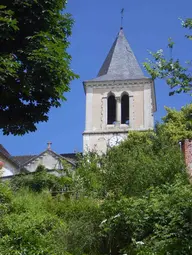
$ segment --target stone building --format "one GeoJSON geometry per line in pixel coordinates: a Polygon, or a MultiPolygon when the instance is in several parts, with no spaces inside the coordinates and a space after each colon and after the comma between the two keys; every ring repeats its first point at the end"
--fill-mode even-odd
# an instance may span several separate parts
{"type": "Polygon", "coordinates": [[[4,179],[9,178],[17,174],[19,174],[23,172],[27,173],[31,173],[35,172],[38,166],[42,165],[50,172],[57,174],[55,170],[62,170],[63,168],[63,162],[67,163],[72,169],[75,168],[76,162],[76,153],[58,154],[50,149],[50,144],[46,150],[37,155],[31,155],[13,156],[2,146],[4,145],[0,145],[0,168],[1,166],[0,174],[4,179]]]}
{"type": "MultiPolygon", "coordinates": [[[[122,28],[121,28],[96,78],[84,82],[84,88],[86,96],[86,117],[85,130],[83,134],[83,152],[95,150],[101,153],[105,153],[107,148],[118,144],[127,137],[129,130],[144,130],[153,129],[154,121],[153,113],[156,111],[156,101],[154,85],[153,81],[149,78],[145,77],[127,40],[126,39],[122,28]]],[[[48,148],[43,152],[38,155],[13,156],[2,146],[0,146],[0,166],[2,163],[2,173],[3,177],[10,177],[21,172],[23,170],[30,173],[35,171],[38,165],[44,165],[50,171],[63,168],[61,163],[63,160],[75,168],[76,153],[62,154],[58,154],[52,151],[49,144],[48,148]]]]}
{"type": "MultiPolygon", "coordinates": [[[[86,98],[86,117],[85,130],[83,134],[83,152],[95,150],[101,153],[105,153],[108,148],[119,144],[122,140],[126,139],[130,130],[146,130],[153,129],[154,123],[154,117],[153,115],[156,110],[156,100],[154,84],[152,79],[145,77],[124,34],[123,29],[121,28],[98,74],[96,78],[84,82],[84,87],[86,98]]],[[[64,161],[72,167],[70,168],[75,168],[77,158],[76,153],[58,154],[51,149],[49,142],[46,150],[37,155],[13,156],[0,144],[0,165],[2,177],[9,178],[24,171],[30,173],[34,172],[39,165],[44,165],[48,171],[52,172],[63,169],[62,162],[64,161]]],[[[191,178],[192,176],[192,140],[184,140],[181,146],[185,157],[185,161],[191,178]]]]}
{"type": "Polygon", "coordinates": [[[121,28],[96,78],[83,82],[86,96],[86,117],[85,130],[83,134],[83,148],[84,152],[88,151],[97,150],[98,152],[105,153],[107,148],[118,144],[127,137],[129,130],[144,130],[153,129],[154,123],[154,119],[153,114],[156,110],[156,100],[154,84],[153,80],[145,77],[127,40],[126,39],[122,28],[121,28]]]}

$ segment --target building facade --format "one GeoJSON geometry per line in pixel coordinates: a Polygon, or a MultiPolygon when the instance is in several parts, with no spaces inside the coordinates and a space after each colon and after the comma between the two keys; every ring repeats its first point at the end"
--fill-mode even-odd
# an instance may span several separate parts
{"type": "Polygon", "coordinates": [[[64,167],[68,167],[71,169],[75,169],[77,158],[77,153],[58,154],[51,149],[50,146],[44,151],[37,155],[31,155],[13,156],[5,149],[3,145],[0,144],[0,177],[3,177],[4,179],[8,178],[8,179],[15,175],[17,175],[23,173],[34,173],[39,165],[43,165],[47,170],[49,172],[53,174],[58,175],[58,171],[63,170],[65,171],[64,167]]]}
{"type": "Polygon", "coordinates": [[[108,54],[96,78],[88,81],[84,81],[84,88],[86,96],[86,117],[85,130],[83,134],[83,152],[96,150],[100,153],[105,153],[108,148],[119,144],[122,140],[126,139],[129,131],[132,130],[144,130],[153,129],[154,123],[154,119],[153,114],[156,110],[156,101],[154,85],[152,79],[146,78],[143,73],[124,34],[122,27],[108,54]]]}
{"type": "MultiPolygon", "coordinates": [[[[154,123],[154,119],[153,114],[156,110],[156,102],[154,84],[151,79],[145,77],[125,36],[122,28],[121,28],[98,74],[96,78],[84,82],[84,88],[86,96],[86,117],[85,130],[83,134],[83,152],[95,150],[100,153],[105,153],[108,148],[119,144],[122,140],[126,139],[130,130],[146,130],[153,129],[154,123]]],[[[28,173],[34,173],[39,165],[43,165],[49,171],[61,170],[63,166],[62,162],[64,161],[70,165],[73,170],[76,166],[76,153],[66,154],[58,154],[52,151],[50,147],[50,143],[48,143],[48,148],[43,152],[38,155],[15,156],[11,156],[4,147],[0,144],[0,166],[1,170],[0,174],[5,178],[9,178],[14,175],[19,174],[24,171],[28,173]]]]}

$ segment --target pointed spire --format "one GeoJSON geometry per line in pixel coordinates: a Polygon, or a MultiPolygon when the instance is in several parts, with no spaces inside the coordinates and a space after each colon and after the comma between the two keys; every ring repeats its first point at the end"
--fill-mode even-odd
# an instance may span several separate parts
{"type": "Polygon", "coordinates": [[[145,77],[141,69],[131,48],[124,34],[122,26],[120,30],[120,31],[117,36],[117,37],[110,50],[97,76],[98,77],[92,80],[94,81],[117,80],[141,79],[145,77]]]}

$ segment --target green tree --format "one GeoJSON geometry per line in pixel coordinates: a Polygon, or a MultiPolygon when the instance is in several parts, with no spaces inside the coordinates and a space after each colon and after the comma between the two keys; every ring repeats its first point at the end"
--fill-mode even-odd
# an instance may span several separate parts
{"type": "Polygon", "coordinates": [[[177,143],[186,139],[192,139],[192,104],[188,104],[188,105],[182,107],[180,111],[166,107],[165,108],[167,113],[166,116],[162,118],[163,122],[162,124],[157,124],[156,128],[156,132],[160,135],[162,135],[172,143],[177,143]]]}
{"type": "MultiPolygon", "coordinates": [[[[127,254],[131,255],[142,254],[158,255],[165,254],[189,254],[190,252],[192,234],[191,229],[191,195],[191,188],[185,168],[184,158],[180,150],[179,141],[185,138],[191,138],[190,118],[191,106],[190,104],[178,111],[172,109],[166,108],[167,114],[163,119],[163,123],[157,125],[155,131],[129,132],[127,140],[120,145],[109,150],[106,155],[99,156],[93,153],[89,153],[82,158],[79,162],[75,176],[75,191],[78,195],[77,197],[87,197],[99,205],[100,214],[96,218],[100,221],[99,226],[100,230],[94,228],[95,233],[91,236],[97,236],[99,241],[97,248],[98,254],[110,254],[114,255],[127,254]]],[[[94,223],[94,218],[91,218],[91,222],[94,223]]],[[[84,235],[84,242],[87,237],[84,235]]]]}
{"type": "Polygon", "coordinates": [[[185,167],[183,159],[181,155],[179,145],[171,143],[166,140],[164,136],[151,132],[141,133],[134,132],[129,134],[128,140],[118,148],[115,148],[109,152],[106,167],[106,186],[119,197],[119,194],[132,196],[137,195],[144,194],[147,189],[153,186],[159,186],[167,182],[173,182],[177,173],[182,172],[185,167]],[[114,157],[113,164],[111,164],[112,159],[114,157]]]}
{"type": "Polygon", "coordinates": [[[73,21],[70,14],[65,13],[66,4],[67,0],[39,0],[26,0],[22,1],[16,0],[2,0],[0,7],[0,46],[1,50],[0,59],[0,116],[1,114],[0,127],[4,134],[24,135],[27,132],[35,131],[37,123],[48,120],[48,113],[51,107],[59,107],[61,104],[61,100],[65,100],[63,93],[70,90],[69,84],[76,76],[70,68],[71,56],[66,52],[69,45],[68,37],[71,35],[71,28],[73,21]]]}
{"type": "Polygon", "coordinates": [[[191,104],[178,111],[167,108],[167,114],[163,119],[163,123],[157,125],[155,131],[129,132],[128,139],[120,145],[109,150],[106,155],[98,155],[91,152],[80,157],[75,172],[69,172],[66,167],[66,173],[61,179],[48,173],[42,166],[38,167],[37,172],[31,175],[27,175],[11,180],[8,187],[6,183],[0,183],[1,198],[0,247],[0,254],[4,255],[13,254],[29,254],[37,255],[41,254],[60,255],[120,255],[124,254],[135,255],[164,255],[175,254],[182,255],[191,253],[192,239],[192,213],[191,209],[192,203],[192,187],[186,172],[184,159],[177,140],[191,136],[190,122],[191,104]],[[52,188],[61,189],[63,185],[68,187],[68,196],[64,193],[52,194],[52,188]]]}
{"type": "Polygon", "coordinates": [[[120,145],[109,150],[106,155],[101,156],[92,153],[85,156],[78,166],[75,175],[75,188],[78,195],[86,196],[87,195],[92,197],[101,199],[109,197],[115,197],[116,199],[122,196],[138,196],[146,192],[146,190],[152,186],[158,186],[168,182],[170,183],[174,181],[176,174],[183,172],[185,168],[183,157],[181,154],[178,142],[173,141],[167,138],[167,133],[165,133],[164,128],[159,125],[158,132],[151,131],[141,132],[135,131],[129,132],[128,139],[120,145]]]}
{"type": "Polygon", "coordinates": [[[192,203],[191,196],[192,186],[181,178],[179,175],[172,184],[168,183],[160,187],[157,186],[149,189],[147,194],[137,197],[123,197],[116,201],[107,201],[102,205],[102,209],[105,213],[105,219],[100,226],[102,230],[103,236],[107,238],[112,255],[124,254],[133,255],[141,255],[182,254],[191,254],[192,236],[192,214],[191,209],[192,203]]]}
{"type": "Polygon", "coordinates": [[[86,197],[82,197],[77,199],[74,197],[70,197],[70,199],[60,199],[55,207],[55,212],[61,219],[67,223],[67,233],[63,233],[63,235],[60,240],[60,245],[64,244],[63,245],[67,251],[74,255],[100,255],[101,238],[99,234],[100,232],[100,223],[103,217],[102,212],[100,208],[101,203],[98,199],[94,199],[88,196],[86,197]],[[63,239],[68,241],[65,243],[61,240],[63,239]]]}
{"type": "MultiPolygon", "coordinates": [[[[27,190],[23,189],[16,192],[12,198],[10,202],[10,208],[8,212],[1,218],[0,229],[1,240],[0,241],[0,254],[5,255],[11,254],[12,255],[22,254],[35,255],[56,255],[54,254],[63,255],[70,255],[65,249],[61,250],[57,250],[57,246],[61,244],[58,242],[58,238],[59,234],[63,233],[67,233],[67,226],[63,220],[54,213],[54,211],[49,208],[53,208],[53,199],[49,193],[32,193],[27,190]]],[[[61,241],[64,246],[65,239],[61,241]]]]}
{"type": "MultiPolygon", "coordinates": [[[[63,194],[59,194],[52,196],[52,192],[49,191],[46,184],[49,184],[48,177],[44,178],[45,183],[42,188],[40,192],[38,183],[42,184],[37,176],[31,175],[34,176],[33,181],[29,182],[21,176],[21,178],[25,183],[18,188],[19,182],[17,182],[17,190],[12,182],[10,186],[5,183],[0,183],[1,198],[0,215],[1,213],[0,232],[0,254],[5,255],[13,254],[14,255],[20,254],[39,255],[47,254],[48,255],[79,255],[86,254],[99,255],[98,248],[100,244],[98,238],[98,234],[100,230],[99,225],[101,221],[100,209],[100,205],[99,201],[86,197],[77,200],[75,196],[67,197],[63,194]],[[36,180],[38,189],[32,187],[36,180]],[[33,184],[31,189],[31,183],[33,184]]],[[[57,178],[58,186],[61,184],[57,178]]],[[[51,180],[53,176],[49,173],[51,180]]]]}
{"type": "Polygon", "coordinates": [[[102,181],[103,175],[103,164],[105,160],[105,156],[98,155],[97,153],[93,152],[87,152],[89,153],[83,155],[79,155],[78,160],[77,168],[76,169],[73,178],[72,192],[76,194],[76,197],[84,197],[86,196],[94,198],[102,197],[103,193],[103,185],[102,181]]]}
{"type": "MultiPolygon", "coordinates": [[[[174,58],[172,52],[174,47],[174,43],[171,38],[169,40],[168,47],[170,50],[170,57],[166,57],[162,49],[157,51],[158,52],[150,52],[151,56],[152,56],[152,60],[148,60],[148,62],[144,63],[144,66],[151,76],[153,80],[154,79],[158,78],[165,79],[171,90],[170,95],[172,95],[176,93],[180,93],[182,92],[191,94],[192,88],[192,83],[191,66],[192,60],[187,60],[184,66],[181,64],[179,59],[174,58]]],[[[184,21],[182,19],[182,25],[184,28],[188,28],[190,31],[192,28],[192,19],[190,18],[189,18],[184,21]]],[[[192,35],[187,33],[186,37],[190,40],[192,39],[192,35]]]]}
{"type": "Polygon", "coordinates": [[[72,182],[72,176],[71,167],[69,166],[64,162],[63,167],[64,165],[64,170],[54,170],[54,172],[53,173],[49,173],[47,169],[43,166],[39,165],[34,173],[25,173],[18,175],[14,176],[10,181],[10,185],[12,189],[12,190],[16,191],[22,189],[20,188],[25,188],[31,190],[29,191],[38,192],[42,192],[43,190],[47,190],[51,192],[53,195],[57,195],[59,193],[63,193],[64,191],[65,195],[67,195],[68,189],[72,182]]]}

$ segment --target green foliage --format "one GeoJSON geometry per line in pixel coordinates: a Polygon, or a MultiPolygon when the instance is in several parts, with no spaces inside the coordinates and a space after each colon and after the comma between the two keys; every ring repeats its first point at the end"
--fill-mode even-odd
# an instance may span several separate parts
{"type": "Polygon", "coordinates": [[[182,172],[185,167],[178,144],[176,145],[172,144],[161,137],[150,131],[151,132],[130,132],[128,140],[121,144],[118,148],[114,148],[108,152],[105,167],[104,185],[106,189],[106,193],[112,194],[117,197],[122,196],[136,196],[143,195],[147,189],[153,186],[160,186],[167,182],[171,183],[174,181],[176,174],[182,172]]]}
{"type": "Polygon", "coordinates": [[[160,188],[156,187],[149,190],[148,194],[141,197],[137,197],[123,198],[113,203],[107,201],[103,206],[103,210],[106,212],[105,219],[101,225],[102,230],[106,237],[110,239],[110,244],[118,246],[118,250],[125,254],[132,254],[130,255],[141,254],[159,255],[162,254],[190,254],[192,241],[192,215],[191,211],[192,201],[192,187],[184,181],[179,175],[173,184],[166,184],[160,188]]]}
{"type": "Polygon", "coordinates": [[[2,217],[8,213],[10,209],[10,203],[13,197],[12,191],[11,190],[6,183],[4,183],[0,182],[0,216],[2,217]]]}
{"type": "Polygon", "coordinates": [[[48,120],[48,113],[51,107],[59,107],[61,104],[61,100],[65,100],[63,93],[70,90],[69,85],[72,80],[77,77],[70,68],[71,56],[66,52],[69,45],[68,38],[71,34],[71,28],[73,21],[70,14],[64,13],[66,6],[66,0],[55,0],[39,1],[33,0],[17,1],[19,0],[8,1],[2,0],[0,7],[0,44],[1,48],[0,61],[0,99],[1,103],[0,112],[1,117],[0,124],[0,128],[6,134],[22,135],[28,132],[35,131],[37,123],[48,120]]]}
{"type": "Polygon", "coordinates": [[[92,197],[103,198],[109,197],[134,196],[138,196],[146,192],[146,190],[152,186],[158,186],[168,182],[170,183],[174,181],[176,174],[181,173],[185,167],[178,142],[177,143],[173,142],[165,136],[164,128],[162,127],[158,129],[158,134],[152,131],[142,132],[129,132],[128,139],[119,146],[109,150],[106,156],[100,156],[96,154],[90,153],[83,157],[78,166],[75,175],[75,189],[78,195],[83,196],[88,195],[92,197]]]}
{"type": "MultiPolygon", "coordinates": [[[[172,95],[176,93],[180,93],[182,92],[191,94],[191,90],[192,80],[190,66],[191,68],[191,60],[188,60],[185,65],[181,64],[179,59],[175,60],[172,56],[172,51],[174,47],[174,43],[170,37],[168,43],[168,47],[170,50],[170,57],[168,58],[165,56],[162,49],[157,51],[158,52],[150,52],[152,59],[144,63],[144,66],[153,79],[159,78],[161,79],[165,79],[171,90],[170,95],[172,95]]],[[[182,19],[182,26],[185,28],[192,29],[192,19],[190,18],[183,21],[182,19]]],[[[187,38],[191,40],[192,36],[190,35],[186,35],[187,38]]]]}
{"type": "Polygon", "coordinates": [[[75,172],[74,177],[74,181],[72,189],[76,194],[77,197],[82,197],[87,196],[91,197],[96,198],[100,195],[102,196],[103,190],[102,182],[103,174],[103,168],[99,167],[104,163],[105,158],[103,155],[103,157],[94,152],[89,152],[89,153],[82,155],[79,156],[78,161],[78,165],[75,172]]]}
{"type": "MultiPolygon", "coordinates": [[[[181,18],[182,24],[182,26],[185,28],[192,29],[192,19],[191,18],[187,18],[184,22],[181,18]]],[[[187,33],[186,37],[191,40],[192,38],[192,36],[188,34],[187,33]]]]}
{"type": "Polygon", "coordinates": [[[32,191],[37,192],[41,192],[44,190],[48,190],[54,194],[61,193],[59,192],[67,191],[68,186],[71,184],[72,180],[72,175],[70,171],[68,169],[66,163],[65,166],[64,170],[54,170],[54,173],[50,173],[46,170],[44,166],[40,165],[39,165],[34,173],[25,173],[17,176],[17,175],[12,178],[10,183],[13,190],[17,190],[22,188],[26,188],[32,191]]]}
{"type": "Polygon", "coordinates": [[[65,237],[67,239],[66,250],[75,255],[84,255],[86,254],[99,255],[99,248],[100,242],[98,234],[100,230],[99,225],[102,218],[100,208],[100,203],[98,200],[84,197],[85,198],[76,199],[72,198],[64,201],[60,200],[57,205],[56,212],[61,218],[67,222],[68,227],[68,231],[65,237]]]}
{"type": "MultiPolygon", "coordinates": [[[[52,199],[49,194],[43,194],[39,195],[30,193],[25,190],[22,190],[16,194],[11,203],[12,210],[5,216],[1,219],[0,230],[1,237],[0,244],[0,252],[2,255],[15,254],[26,254],[33,255],[50,254],[54,255],[57,242],[56,238],[59,232],[66,232],[66,226],[64,222],[51,212],[49,212],[48,207],[52,199]]],[[[68,254],[64,252],[66,251],[61,251],[56,254],[68,254]]]]}
{"type": "Polygon", "coordinates": [[[163,124],[159,125],[157,125],[156,129],[159,134],[163,134],[169,141],[177,143],[184,140],[185,139],[192,139],[192,104],[188,104],[188,105],[182,107],[180,111],[166,107],[165,108],[167,112],[166,116],[162,118],[163,122],[163,124]]]}
{"type": "Polygon", "coordinates": [[[64,164],[64,168],[59,177],[49,173],[40,165],[35,173],[16,177],[10,181],[9,186],[5,183],[0,183],[1,203],[0,211],[1,215],[0,230],[0,254],[58,255],[118,255],[122,254],[137,255],[167,255],[171,254],[180,255],[191,254],[192,241],[192,187],[185,170],[184,160],[177,139],[191,138],[191,105],[186,105],[180,112],[167,108],[167,114],[163,119],[163,124],[158,124],[155,131],[135,132],[129,132],[127,140],[118,146],[109,150],[105,156],[90,152],[86,155],[80,156],[75,173],[64,164]]]}
{"type": "Polygon", "coordinates": [[[75,186],[73,190],[78,198],[86,196],[94,201],[99,205],[100,214],[97,215],[97,219],[100,220],[99,226],[100,230],[95,229],[95,233],[99,241],[97,248],[98,254],[129,254],[131,255],[142,254],[158,255],[163,254],[189,254],[190,252],[192,234],[191,227],[192,220],[191,207],[191,187],[185,169],[184,159],[178,142],[185,138],[190,138],[191,134],[190,125],[191,105],[187,105],[178,112],[172,109],[166,108],[167,114],[163,119],[163,124],[158,124],[155,131],[137,132],[129,132],[127,140],[117,147],[110,149],[105,156],[100,156],[91,152],[83,156],[79,162],[74,178],[75,182],[75,186]]]}
{"type": "Polygon", "coordinates": [[[100,255],[97,251],[99,244],[98,236],[100,219],[101,219],[99,206],[99,202],[95,200],[84,198],[77,200],[73,198],[69,199],[62,195],[52,196],[52,194],[46,190],[41,192],[31,191],[25,188],[12,192],[8,187],[3,185],[1,191],[3,192],[2,196],[10,198],[3,204],[7,206],[7,210],[1,211],[1,215],[0,232],[1,237],[0,242],[0,254],[5,255],[12,254],[43,255],[41,254],[54,255],[68,255],[72,254],[77,255],[89,254],[100,255]],[[8,194],[11,193],[11,198],[8,194]]]}

